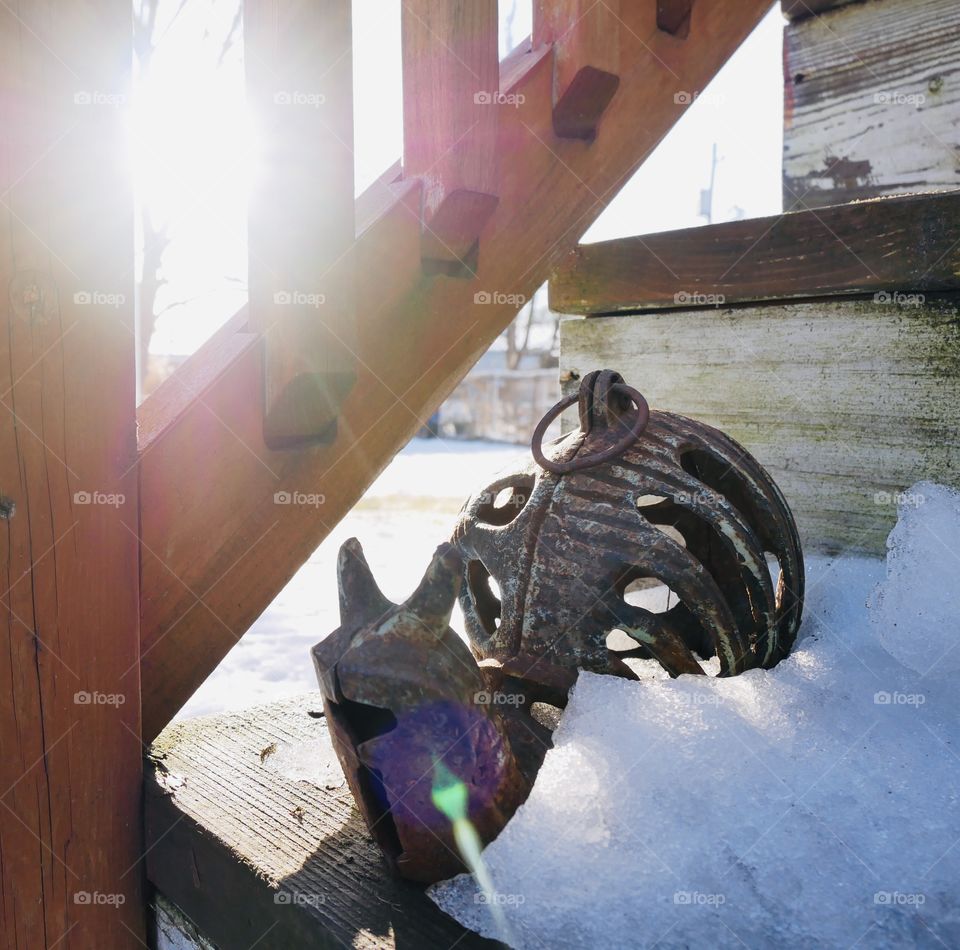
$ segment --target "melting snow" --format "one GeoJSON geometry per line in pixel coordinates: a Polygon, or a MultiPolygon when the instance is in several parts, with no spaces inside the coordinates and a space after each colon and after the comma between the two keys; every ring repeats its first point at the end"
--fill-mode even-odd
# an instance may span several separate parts
{"type": "Polygon", "coordinates": [[[532,794],[502,834],[484,853],[510,931],[497,933],[486,901],[468,874],[432,887],[433,900],[467,926],[522,948],[625,947],[960,947],[960,708],[953,674],[960,665],[957,582],[960,553],[960,493],[922,482],[903,495],[887,561],[808,557],[805,620],[795,652],[775,669],[724,680],[690,677],[633,682],[591,674],[581,675],[532,794]]]}

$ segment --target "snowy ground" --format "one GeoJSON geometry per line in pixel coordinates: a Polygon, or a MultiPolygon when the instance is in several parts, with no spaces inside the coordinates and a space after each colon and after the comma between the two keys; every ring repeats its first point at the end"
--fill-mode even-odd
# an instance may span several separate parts
{"type": "MultiPolygon", "coordinates": [[[[309,649],[339,625],[335,559],[342,541],[356,536],[385,595],[400,602],[415,589],[437,545],[448,538],[462,503],[492,473],[524,454],[524,447],[499,443],[416,439],[394,459],[356,508],[347,515],[178,715],[182,718],[240,708],[318,688],[309,649]]],[[[463,625],[457,608],[452,625],[462,633],[463,625]]]]}
{"type": "Polygon", "coordinates": [[[691,677],[633,682],[583,673],[528,801],[482,857],[496,889],[484,895],[467,875],[433,888],[436,903],[465,924],[519,948],[720,947],[960,947],[960,718],[955,673],[960,664],[960,596],[956,582],[960,541],[960,494],[923,483],[906,492],[887,562],[808,557],[808,594],[801,640],[793,654],[773,671],[754,671],[726,680],[691,677]]]}

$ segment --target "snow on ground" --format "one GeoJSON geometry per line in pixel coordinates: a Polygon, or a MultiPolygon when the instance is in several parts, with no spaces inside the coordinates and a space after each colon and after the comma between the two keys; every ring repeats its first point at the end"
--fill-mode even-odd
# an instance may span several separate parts
{"type": "MultiPolygon", "coordinates": [[[[245,707],[318,688],[309,649],[340,625],[335,565],[340,544],[349,537],[358,537],[384,594],[397,601],[405,599],[416,587],[438,544],[448,539],[463,501],[492,474],[529,451],[520,446],[500,443],[415,439],[393,460],[360,502],[335,528],[297,574],[176,717],[183,718],[245,707]]],[[[457,607],[452,626],[462,633],[462,618],[457,607]]]]}
{"type": "Polygon", "coordinates": [[[467,874],[431,889],[435,902],[466,925],[522,948],[627,947],[960,947],[960,719],[955,672],[960,660],[956,580],[960,555],[960,494],[921,483],[904,495],[888,561],[809,557],[805,619],[799,644],[777,668],[723,680],[688,676],[635,682],[583,673],[528,801],[483,856],[497,892],[481,895],[467,874]],[[507,931],[494,926],[493,903],[506,921],[507,931]]]}

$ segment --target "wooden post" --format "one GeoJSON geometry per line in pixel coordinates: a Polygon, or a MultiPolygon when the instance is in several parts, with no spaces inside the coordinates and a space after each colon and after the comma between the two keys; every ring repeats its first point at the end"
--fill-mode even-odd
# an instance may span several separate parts
{"type": "Polygon", "coordinates": [[[249,204],[249,290],[251,327],[264,335],[264,437],[271,448],[284,448],[334,439],[339,406],[355,380],[354,357],[355,344],[353,279],[354,208],[351,4],[348,0],[248,0],[244,3],[247,98],[261,149],[258,173],[249,204]]]}
{"type": "Polygon", "coordinates": [[[473,276],[474,265],[469,260],[481,231],[497,206],[497,117],[499,101],[499,77],[497,0],[404,0],[402,12],[404,110],[404,176],[423,180],[423,226],[422,253],[424,260],[446,263],[451,274],[473,276]]]}
{"type": "Polygon", "coordinates": [[[0,945],[21,948],[133,948],[144,941],[138,598],[139,592],[133,310],[133,209],[122,118],[129,91],[131,63],[130,8],[127,0],[65,0],[55,5],[39,3],[0,4],[0,494],[0,779],[0,945]]]}

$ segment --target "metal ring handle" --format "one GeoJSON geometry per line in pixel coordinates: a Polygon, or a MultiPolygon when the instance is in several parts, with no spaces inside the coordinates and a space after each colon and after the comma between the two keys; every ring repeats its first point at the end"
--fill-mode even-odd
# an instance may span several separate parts
{"type": "Polygon", "coordinates": [[[580,395],[579,391],[564,397],[545,414],[536,427],[531,442],[531,449],[534,459],[540,467],[555,474],[565,474],[595,466],[618,456],[639,438],[648,425],[650,412],[647,401],[638,391],[623,383],[617,383],[610,387],[610,391],[628,397],[636,406],[638,411],[636,420],[625,436],[613,445],[599,452],[582,456],[577,456],[565,462],[555,462],[546,458],[542,450],[542,441],[547,429],[560,414],[579,400],[580,395]]]}

